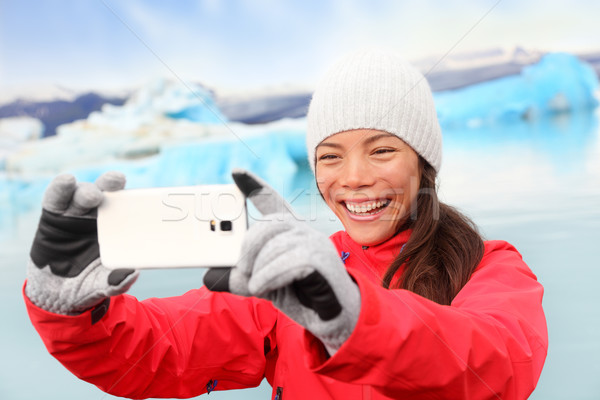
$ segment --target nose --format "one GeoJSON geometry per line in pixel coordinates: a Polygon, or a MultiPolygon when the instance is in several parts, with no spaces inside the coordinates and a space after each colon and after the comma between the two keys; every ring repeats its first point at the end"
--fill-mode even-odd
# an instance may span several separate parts
{"type": "Polygon", "coordinates": [[[350,189],[357,189],[367,187],[373,185],[375,181],[375,177],[368,163],[360,157],[347,157],[343,164],[341,173],[339,179],[339,183],[344,187],[350,189]]]}

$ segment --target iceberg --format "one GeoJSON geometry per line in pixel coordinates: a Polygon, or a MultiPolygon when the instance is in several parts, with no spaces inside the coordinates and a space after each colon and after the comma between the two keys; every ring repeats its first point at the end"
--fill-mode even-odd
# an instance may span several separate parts
{"type": "MultiPolygon", "coordinates": [[[[4,156],[4,162],[0,163],[0,209],[25,210],[38,207],[44,189],[52,177],[63,172],[70,172],[81,180],[92,181],[107,170],[120,170],[127,175],[129,188],[160,186],[231,183],[230,172],[234,166],[251,170],[283,192],[289,192],[315,184],[307,164],[305,142],[306,122],[305,118],[283,119],[265,124],[251,125],[228,121],[215,104],[212,93],[198,85],[158,80],[137,92],[123,106],[107,105],[100,111],[90,114],[87,119],[60,126],[57,135],[32,141],[23,139],[40,137],[37,133],[18,133],[19,146],[4,156]]],[[[526,67],[518,74],[455,90],[433,93],[442,129],[450,136],[465,128],[475,135],[510,134],[502,129],[486,129],[495,126],[501,127],[520,122],[533,122],[546,116],[591,108],[597,105],[598,78],[587,64],[568,54],[547,54],[536,64],[526,67]]]]}
{"type": "Polygon", "coordinates": [[[302,169],[308,170],[305,146],[305,119],[297,120],[283,120],[260,126],[249,126],[233,123],[211,128],[203,124],[185,124],[181,122],[165,121],[151,129],[161,131],[169,127],[175,129],[168,135],[150,135],[140,138],[108,130],[96,130],[76,133],[62,134],[35,142],[10,157],[6,165],[7,169],[0,174],[0,209],[8,205],[14,211],[24,211],[38,207],[44,190],[52,177],[63,172],[71,173],[79,180],[92,182],[105,171],[118,170],[127,175],[127,188],[228,183],[232,183],[230,173],[233,168],[245,168],[258,174],[271,184],[283,190],[294,190],[295,175],[302,169]],[[133,157],[131,151],[134,145],[145,151],[144,156],[133,157]],[[146,154],[151,147],[155,153],[146,154]]]}
{"type": "Polygon", "coordinates": [[[578,110],[591,109],[598,105],[597,93],[599,84],[597,75],[591,67],[574,56],[566,53],[551,53],[542,57],[538,63],[523,68],[520,74],[502,78],[455,90],[433,93],[441,127],[466,126],[477,126],[520,119],[532,120],[546,115],[578,110]]]}
{"type": "Polygon", "coordinates": [[[211,92],[199,85],[180,81],[169,81],[165,79],[157,79],[133,94],[122,107],[108,104],[99,112],[92,112],[87,120],[90,124],[98,126],[108,126],[128,131],[166,119],[184,120],[201,123],[216,124],[226,122],[227,118],[223,115],[216,105],[211,92]]]}
{"type": "Polygon", "coordinates": [[[38,119],[25,116],[13,117],[0,119],[0,170],[4,169],[5,159],[6,157],[17,150],[25,142],[37,140],[42,137],[44,130],[44,124],[38,119]]]}
{"type": "Polygon", "coordinates": [[[180,82],[171,82],[161,79],[153,82],[136,93],[122,106],[106,105],[98,112],[91,113],[88,118],[59,126],[56,136],[44,138],[6,156],[4,168],[7,172],[29,175],[54,175],[62,171],[92,164],[102,163],[112,159],[129,159],[143,157],[158,153],[163,143],[185,141],[213,135],[225,135],[227,120],[216,106],[210,92],[198,85],[188,84],[180,82]]]}
{"type": "Polygon", "coordinates": [[[0,148],[7,146],[16,144],[27,141],[36,140],[42,137],[44,130],[43,123],[38,119],[25,116],[20,117],[13,117],[0,119],[0,148]]]}
{"type": "Polygon", "coordinates": [[[57,135],[30,141],[24,139],[41,138],[41,132],[25,134],[24,128],[15,130],[12,123],[10,132],[18,137],[19,147],[12,146],[3,156],[0,165],[0,208],[14,212],[38,207],[43,192],[52,177],[63,172],[71,173],[81,180],[92,181],[107,170],[119,170],[126,174],[129,187],[144,187],[220,183],[231,182],[230,172],[233,167],[247,168],[258,173],[271,183],[290,181],[304,161],[305,120],[282,120],[267,124],[251,126],[227,120],[216,106],[211,93],[198,85],[157,80],[133,95],[123,106],[106,105],[101,111],[90,114],[88,118],[60,126],[57,135]]]}

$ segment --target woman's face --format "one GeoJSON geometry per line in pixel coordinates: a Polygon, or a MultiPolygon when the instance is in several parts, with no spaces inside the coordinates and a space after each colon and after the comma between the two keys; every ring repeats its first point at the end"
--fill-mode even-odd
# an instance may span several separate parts
{"type": "Polygon", "coordinates": [[[341,221],[350,237],[359,244],[368,246],[378,244],[392,237],[410,214],[412,206],[418,193],[420,180],[419,158],[415,151],[397,136],[381,131],[369,129],[359,129],[339,133],[329,137],[318,145],[316,151],[316,178],[319,189],[328,205],[341,221]]]}

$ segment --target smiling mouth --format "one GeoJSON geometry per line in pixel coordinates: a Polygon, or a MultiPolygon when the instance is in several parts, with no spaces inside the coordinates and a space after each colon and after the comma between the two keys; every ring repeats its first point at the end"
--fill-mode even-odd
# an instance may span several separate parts
{"type": "Polygon", "coordinates": [[[391,200],[385,199],[383,200],[369,201],[357,203],[349,202],[343,202],[346,208],[351,214],[359,216],[367,216],[376,214],[383,211],[386,207],[390,204],[391,200]]]}

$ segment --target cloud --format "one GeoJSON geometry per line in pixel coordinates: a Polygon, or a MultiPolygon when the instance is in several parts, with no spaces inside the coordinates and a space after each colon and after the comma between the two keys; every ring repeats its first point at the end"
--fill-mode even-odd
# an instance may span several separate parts
{"type": "MultiPolygon", "coordinates": [[[[3,8],[2,22],[20,21],[6,26],[22,27],[15,32],[2,28],[2,36],[15,38],[2,41],[3,71],[14,80],[43,79],[57,80],[66,85],[77,75],[73,71],[87,71],[90,78],[116,80],[137,79],[154,74],[172,75],[171,70],[180,76],[218,86],[257,86],[287,82],[314,83],[328,65],[343,54],[355,48],[374,44],[394,47],[411,60],[452,50],[456,52],[507,45],[520,45],[552,50],[576,50],[598,46],[600,31],[596,19],[600,12],[600,3],[581,0],[521,1],[514,0],[456,1],[423,0],[419,2],[372,0],[333,0],[328,2],[260,0],[159,2],[106,0],[99,2],[77,2],[77,8],[70,2],[56,2],[50,7],[37,7],[32,0],[23,0],[23,5],[3,8]],[[16,56],[25,57],[21,62],[14,61],[16,56]],[[57,25],[50,21],[67,21],[57,25]],[[129,32],[120,19],[134,32],[129,32]]],[[[78,79],[89,79],[82,72],[78,79]]]]}

